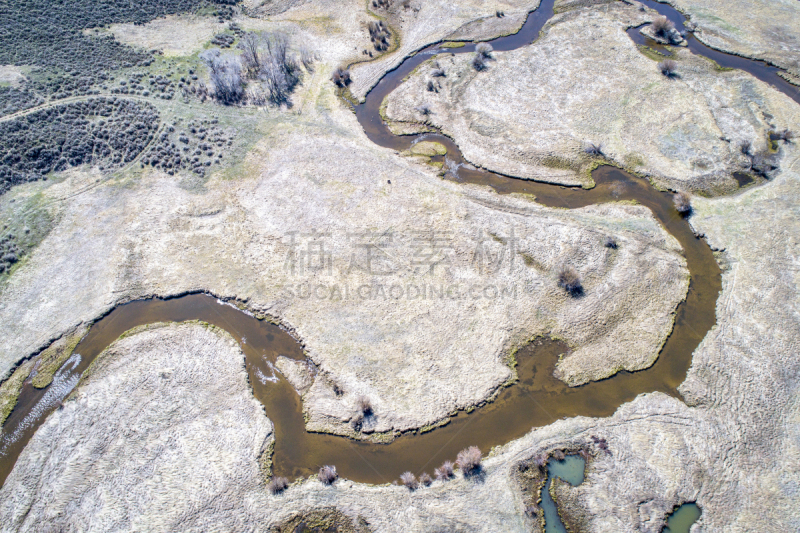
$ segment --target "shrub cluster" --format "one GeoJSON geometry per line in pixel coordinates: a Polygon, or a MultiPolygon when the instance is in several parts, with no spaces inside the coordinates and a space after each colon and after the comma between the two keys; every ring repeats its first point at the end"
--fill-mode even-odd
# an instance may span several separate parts
{"type": "Polygon", "coordinates": [[[351,83],[351,79],[350,74],[348,70],[339,66],[332,74],[331,81],[337,86],[342,88],[347,87],[351,83]]]}
{"type": "Polygon", "coordinates": [[[118,167],[131,161],[141,153],[151,140],[157,128],[159,115],[156,108],[151,105],[114,98],[91,98],[86,101],[66,104],[45,109],[0,124],[0,194],[15,184],[39,179],[53,171],[59,171],[79,165],[97,163],[101,168],[118,167]]]}
{"type": "Polygon", "coordinates": [[[5,273],[15,263],[19,260],[22,254],[22,251],[16,242],[15,236],[12,232],[0,239],[0,274],[5,273]]]}
{"type": "MultiPolygon", "coordinates": [[[[739,144],[741,153],[749,159],[751,172],[766,179],[770,178],[773,171],[778,170],[779,167],[775,159],[774,155],[765,150],[762,150],[754,153],[752,141],[744,140],[739,144]]],[[[793,135],[790,131],[785,130],[788,135],[786,142],[791,142],[793,135]]]]}
{"type": "Polygon", "coordinates": [[[232,34],[221,33],[216,35],[211,39],[210,43],[221,48],[229,48],[235,42],[235,38],[232,34]]]}
{"type": "Polygon", "coordinates": [[[11,87],[0,87],[0,116],[11,114],[19,111],[40,105],[45,101],[35,93],[25,88],[19,89],[11,87]]]}
{"type": "MultiPolygon", "coordinates": [[[[170,100],[174,97],[176,90],[175,82],[168,78],[173,74],[163,75],[150,75],[146,81],[144,73],[131,73],[127,79],[118,80],[118,84],[108,90],[113,94],[149,96],[170,100]]],[[[177,88],[181,88],[192,83],[188,77],[182,76],[177,88]]],[[[194,70],[190,70],[190,74],[194,74],[194,70]]],[[[193,75],[192,78],[197,79],[197,75],[193,75]]]]}
{"type": "Polygon", "coordinates": [[[152,147],[142,158],[142,165],[148,165],[162,170],[171,175],[181,170],[190,170],[200,176],[205,176],[208,167],[215,163],[219,164],[223,156],[223,150],[233,143],[231,132],[226,132],[219,127],[217,119],[207,120],[195,119],[188,123],[185,131],[178,131],[173,124],[161,132],[157,140],[152,147]]]}
{"type": "Polygon", "coordinates": [[[371,21],[368,25],[368,30],[372,44],[377,51],[384,51],[388,49],[390,45],[389,39],[391,38],[391,33],[383,20],[378,21],[371,21]]]}

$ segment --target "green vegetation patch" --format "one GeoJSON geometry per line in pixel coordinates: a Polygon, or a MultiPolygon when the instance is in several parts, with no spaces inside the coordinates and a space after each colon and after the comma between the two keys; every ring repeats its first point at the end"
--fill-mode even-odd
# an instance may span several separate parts
{"type": "Polygon", "coordinates": [[[43,388],[49,385],[52,381],[55,373],[72,354],[75,348],[86,332],[85,328],[71,334],[67,335],[43,351],[37,358],[36,371],[31,381],[33,386],[37,388],[43,388]]]}
{"type": "Polygon", "coordinates": [[[661,61],[668,57],[667,55],[663,54],[652,48],[644,45],[640,45],[636,47],[642,54],[652,60],[657,61],[661,61]]]}
{"type": "Polygon", "coordinates": [[[460,48],[466,46],[466,42],[444,42],[440,44],[440,48],[460,48]]]}
{"type": "Polygon", "coordinates": [[[7,380],[0,385],[0,427],[3,424],[15,407],[24,382],[34,365],[34,361],[30,360],[21,364],[7,380]]]}
{"type": "Polygon", "coordinates": [[[46,198],[41,190],[28,190],[22,194],[2,198],[0,205],[0,280],[7,276],[23,262],[25,257],[48,235],[54,224],[54,218],[46,204],[46,198]]]}
{"type": "Polygon", "coordinates": [[[431,157],[438,155],[445,155],[447,151],[446,147],[440,143],[428,141],[422,141],[413,145],[410,150],[411,154],[431,157]]]}

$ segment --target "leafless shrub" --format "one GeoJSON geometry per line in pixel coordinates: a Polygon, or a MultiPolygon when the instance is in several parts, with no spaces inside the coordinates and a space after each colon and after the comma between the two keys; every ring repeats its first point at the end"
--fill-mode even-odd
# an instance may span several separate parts
{"type": "Polygon", "coordinates": [[[249,77],[256,78],[261,67],[261,58],[262,36],[254,32],[247,32],[241,37],[237,47],[242,50],[242,57],[244,65],[249,77]]]}
{"type": "Polygon", "coordinates": [[[673,60],[667,59],[658,63],[658,67],[662,74],[667,77],[672,77],[676,75],[677,63],[673,60]]]}
{"type": "MultiPolygon", "coordinates": [[[[261,81],[267,100],[276,105],[291,105],[290,96],[296,86],[300,81],[301,70],[298,61],[295,56],[289,53],[289,38],[283,33],[262,33],[248,32],[243,35],[238,46],[242,51],[242,57],[247,75],[251,79],[261,81]]],[[[303,60],[309,60],[313,65],[313,56],[307,55],[303,60]]]]}
{"type": "Polygon", "coordinates": [[[450,461],[446,461],[439,467],[434,470],[434,474],[437,480],[444,481],[451,479],[454,475],[454,464],[450,461]]]}
{"type": "Polygon", "coordinates": [[[544,472],[546,469],[547,464],[548,460],[547,456],[543,455],[540,455],[535,458],[534,459],[534,463],[540,471],[544,472]]]}
{"type": "Polygon", "coordinates": [[[492,56],[493,47],[487,43],[479,43],[476,47],[476,53],[480,55],[486,59],[490,59],[492,56]]]}
{"type": "Polygon", "coordinates": [[[662,38],[667,39],[669,38],[673,30],[675,30],[675,25],[665,16],[657,16],[653,21],[651,26],[655,35],[662,38]]]}
{"type": "Polygon", "coordinates": [[[790,130],[786,129],[785,129],[780,132],[777,132],[778,139],[782,140],[787,143],[791,143],[795,136],[794,132],[790,130]]]}
{"type": "Polygon", "coordinates": [[[374,8],[379,9],[387,9],[389,8],[391,4],[391,0],[373,0],[372,5],[374,8]]]}
{"type": "Polygon", "coordinates": [[[415,107],[415,111],[422,115],[426,117],[432,114],[433,112],[429,104],[423,104],[422,105],[415,107]]]}
{"type": "Polygon", "coordinates": [[[303,47],[300,50],[300,57],[301,61],[307,72],[312,73],[314,72],[314,63],[318,58],[316,53],[307,48],[303,47]]]}
{"type": "Polygon", "coordinates": [[[418,487],[418,482],[414,474],[410,472],[405,472],[399,477],[404,486],[411,490],[416,490],[418,487]]]}
{"type": "Polygon", "coordinates": [[[752,172],[765,178],[769,179],[771,172],[779,168],[769,153],[764,151],[760,151],[750,156],[750,167],[752,172]]]}
{"type": "Polygon", "coordinates": [[[335,466],[330,465],[326,465],[319,469],[318,477],[319,481],[326,485],[330,485],[334,483],[338,478],[338,474],[335,466]]]}
{"type": "Polygon", "coordinates": [[[578,454],[584,461],[588,461],[591,455],[589,451],[586,449],[581,448],[578,452],[578,454]]]}
{"type": "Polygon", "coordinates": [[[503,18],[505,15],[503,11],[497,10],[496,13],[496,17],[499,18],[503,18]]]}
{"type": "Polygon", "coordinates": [[[241,73],[241,66],[238,57],[230,55],[222,56],[212,53],[204,57],[209,69],[209,76],[214,89],[214,97],[225,105],[235,104],[241,101],[244,95],[243,83],[241,73]]]}
{"type": "Polygon", "coordinates": [[[484,70],[487,68],[486,61],[483,55],[477,53],[473,58],[471,63],[473,68],[479,72],[484,70]]]}
{"type": "Polygon", "coordinates": [[[618,244],[615,238],[611,236],[606,236],[604,242],[604,246],[607,248],[613,249],[617,249],[618,248],[618,244]]]}
{"type": "Polygon", "coordinates": [[[331,79],[336,86],[343,88],[347,87],[351,83],[351,79],[350,75],[349,70],[345,69],[341,67],[339,67],[334,71],[331,79]]]}
{"type": "Polygon", "coordinates": [[[274,495],[280,494],[287,489],[289,484],[287,478],[283,477],[273,477],[268,485],[268,490],[274,495]]]}
{"type": "Polygon", "coordinates": [[[555,450],[552,455],[555,460],[558,461],[564,461],[566,457],[565,453],[561,450],[555,450]]]}
{"type": "Polygon", "coordinates": [[[273,33],[265,36],[264,40],[267,47],[269,60],[273,67],[283,78],[282,84],[289,87],[290,92],[300,82],[300,68],[296,59],[288,53],[289,47],[289,39],[285,34],[279,33],[273,33]]]}
{"type": "Polygon", "coordinates": [[[361,413],[366,416],[372,414],[373,410],[372,406],[371,401],[367,396],[361,395],[356,400],[356,404],[357,410],[361,413]]]}
{"type": "Polygon", "coordinates": [[[444,69],[440,67],[436,66],[431,72],[431,76],[434,77],[446,77],[446,73],[444,69]]]}
{"type": "Polygon", "coordinates": [[[438,89],[435,83],[431,80],[429,80],[426,87],[428,92],[438,92],[438,89]]]}
{"type": "Polygon", "coordinates": [[[565,264],[560,267],[558,273],[558,284],[569,293],[574,296],[581,294],[583,290],[581,277],[576,269],[571,265],[565,264]]]}
{"type": "Polygon", "coordinates": [[[606,439],[593,435],[590,437],[595,444],[601,450],[608,452],[608,445],[606,439]]]}
{"type": "Polygon", "coordinates": [[[526,506],[525,510],[525,514],[530,517],[532,518],[538,516],[540,510],[539,506],[535,503],[531,503],[530,505],[526,506]]]}
{"type": "Polygon", "coordinates": [[[691,199],[689,195],[685,192],[679,192],[673,195],[673,202],[676,209],[679,213],[683,214],[687,214],[691,212],[691,199]]]}
{"type": "Polygon", "coordinates": [[[259,106],[263,106],[267,105],[268,101],[266,95],[258,88],[251,88],[247,90],[246,99],[249,104],[259,106]]]}
{"type": "Polygon", "coordinates": [[[355,431],[361,431],[365,420],[365,416],[362,412],[358,412],[351,420],[351,425],[355,431]]]}
{"type": "Polygon", "coordinates": [[[587,143],[584,148],[585,153],[591,156],[599,157],[603,157],[604,155],[602,150],[603,148],[602,144],[598,143],[599,144],[591,143],[587,143]]]}
{"type": "Polygon", "coordinates": [[[427,487],[431,485],[432,484],[432,480],[431,476],[426,473],[424,473],[420,475],[419,480],[420,484],[427,487]]]}
{"type": "Polygon", "coordinates": [[[741,153],[745,155],[749,155],[751,154],[752,146],[752,142],[749,140],[743,140],[740,144],[739,146],[741,153]]]}
{"type": "Polygon", "coordinates": [[[469,476],[478,473],[481,469],[481,464],[482,454],[479,448],[474,445],[459,452],[456,459],[456,464],[465,476],[469,476]]]}

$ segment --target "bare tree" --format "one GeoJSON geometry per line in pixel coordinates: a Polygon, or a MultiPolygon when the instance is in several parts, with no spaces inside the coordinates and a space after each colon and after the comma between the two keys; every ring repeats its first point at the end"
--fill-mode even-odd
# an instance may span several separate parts
{"type": "Polygon", "coordinates": [[[246,70],[251,77],[256,78],[261,67],[261,55],[260,51],[262,44],[262,36],[253,32],[246,32],[241,38],[237,47],[243,51],[242,56],[246,70]]]}
{"type": "Polygon", "coordinates": [[[214,97],[224,104],[229,105],[238,103],[242,100],[244,93],[243,83],[241,73],[241,63],[237,56],[229,55],[222,56],[217,54],[209,54],[204,57],[208,66],[210,79],[214,89],[214,97]]]}

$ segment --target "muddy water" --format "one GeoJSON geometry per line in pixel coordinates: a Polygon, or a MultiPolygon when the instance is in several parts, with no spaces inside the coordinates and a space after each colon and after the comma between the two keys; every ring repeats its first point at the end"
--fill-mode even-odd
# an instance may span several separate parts
{"type": "MultiPolygon", "coordinates": [[[[730,54],[713,49],[700,42],[691,32],[686,32],[686,18],[678,11],[671,6],[652,0],[638,0],[648,7],[657,11],[675,24],[677,30],[685,34],[685,38],[690,51],[697,55],[701,55],[713,60],[722,67],[743,70],[762,81],[772,85],[798,103],[800,103],[800,87],[793,85],[777,74],[784,71],[762,61],[757,61],[730,54]]],[[[638,44],[650,47],[668,56],[673,54],[668,48],[641,34],[638,28],[631,28],[627,32],[631,39],[638,44]]]]}
{"type": "Polygon", "coordinates": [[[693,524],[700,518],[702,512],[696,503],[685,503],[678,507],[668,518],[664,533],[689,533],[693,524]]]}
{"type": "MultiPolygon", "coordinates": [[[[601,202],[632,199],[648,207],[682,246],[692,278],[686,300],[678,308],[674,329],[653,368],[636,373],[622,372],[606,380],[571,389],[552,377],[558,355],[568,347],[540,338],[517,353],[519,382],[501,391],[495,401],[470,413],[459,413],[445,426],[423,434],[406,434],[386,445],[372,444],[305,431],[300,397],[272,367],[278,354],[302,360],[302,348],[292,337],[275,326],[259,320],[208,295],[196,294],[168,300],[148,300],[122,305],[96,323],[75,350],[76,356],[64,366],[53,386],[39,391],[26,384],[19,403],[6,423],[0,446],[0,479],[4,481],[29,437],[74,385],[76,378],[107,345],[125,331],[138,325],[162,321],[204,320],[228,331],[242,346],[253,391],[275,426],[274,473],[292,478],[314,473],[322,464],[334,464],[343,477],[367,483],[385,483],[397,478],[402,471],[428,472],[469,444],[486,450],[522,436],[535,427],[547,425],[562,417],[587,416],[611,416],[618,406],[645,392],[659,391],[679,397],[676,388],[684,379],[695,348],[715,322],[715,303],[721,287],[720,271],[707,244],[693,235],[689,225],[673,210],[670,195],[656,191],[644,180],[607,166],[592,173],[597,186],[589,191],[520,180],[469,168],[452,140],[437,134],[397,137],[390,133],[377,113],[382,101],[416,66],[440,50],[434,45],[405,60],[399,68],[385,76],[355,111],[366,133],[376,144],[402,150],[423,138],[442,142],[448,149],[447,157],[458,169],[448,177],[459,182],[489,185],[501,194],[517,192],[536,195],[536,201],[551,206],[575,208],[601,202]]],[[[509,50],[531,43],[552,14],[554,0],[544,0],[518,34],[491,41],[496,51],[509,50]]],[[[741,68],[755,74],[761,67],[744,59],[741,68]]],[[[472,44],[446,52],[463,53],[474,51],[472,44]]],[[[658,11],[670,11],[669,7],[656,3],[658,11]]],[[[672,10],[671,18],[681,16],[672,10]]]]}
{"type": "Polygon", "coordinates": [[[553,478],[559,478],[574,486],[580,485],[584,480],[584,474],[586,465],[586,461],[578,455],[570,455],[559,461],[554,459],[550,459],[547,464],[547,479],[541,493],[542,498],[541,507],[544,514],[545,522],[545,533],[568,533],[558,513],[557,507],[550,493],[551,485],[553,478]]]}

